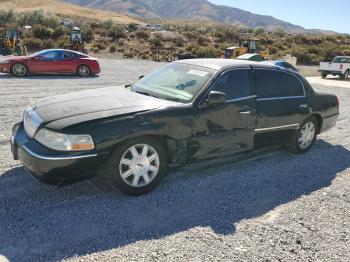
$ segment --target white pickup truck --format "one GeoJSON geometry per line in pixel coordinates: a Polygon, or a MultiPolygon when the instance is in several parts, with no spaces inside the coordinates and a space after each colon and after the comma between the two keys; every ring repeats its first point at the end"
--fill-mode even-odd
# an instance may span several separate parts
{"type": "Polygon", "coordinates": [[[327,77],[327,75],[339,76],[339,78],[343,80],[348,78],[350,74],[350,56],[338,56],[334,58],[332,62],[321,62],[319,72],[321,72],[322,79],[327,77]]]}

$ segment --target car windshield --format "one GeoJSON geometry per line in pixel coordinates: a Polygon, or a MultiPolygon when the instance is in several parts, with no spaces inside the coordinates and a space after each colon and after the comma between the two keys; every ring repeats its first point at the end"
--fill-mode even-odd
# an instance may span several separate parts
{"type": "Polygon", "coordinates": [[[216,71],[210,69],[198,66],[182,64],[180,63],[170,63],[151,73],[143,78],[132,87],[132,91],[138,92],[147,95],[158,97],[162,99],[172,100],[186,103],[192,100],[194,96],[198,93],[216,71]]]}

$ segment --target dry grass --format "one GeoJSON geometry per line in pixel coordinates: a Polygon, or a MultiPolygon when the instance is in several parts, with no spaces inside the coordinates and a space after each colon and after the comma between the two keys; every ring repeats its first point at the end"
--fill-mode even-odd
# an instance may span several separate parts
{"type": "Polygon", "coordinates": [[[111,18],[115,22],[119,24],[128,24],[133,22],[143,24],[143,23],[135,19],[129,17],[125,15],[114,12],[98,10],[83,7],[54,0],[0,0],[0,10],[12,9],[17,12],[34,11],[32,10],[42,9],[46,12],[50,12],[54,14],[60,14],[70,16],[79,16],[94,19],[102,20],[111,18]]]}

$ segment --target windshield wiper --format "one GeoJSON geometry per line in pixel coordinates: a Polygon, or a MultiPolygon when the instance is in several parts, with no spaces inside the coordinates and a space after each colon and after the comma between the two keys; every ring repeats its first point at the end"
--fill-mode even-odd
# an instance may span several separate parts
{"type": "Polygon", "coordinates": [[[160,98],[156,96],[147,92],[140,91],[136,91],[132,90],[134,92],[144,95],[153,97],[158,98],[160,98]]]}
{"type": "Polygon", "coordinates": [[[177,98],[167,97],[163,98],[166,100],[178,102],[181,102],[181,100],[177,98]]]}

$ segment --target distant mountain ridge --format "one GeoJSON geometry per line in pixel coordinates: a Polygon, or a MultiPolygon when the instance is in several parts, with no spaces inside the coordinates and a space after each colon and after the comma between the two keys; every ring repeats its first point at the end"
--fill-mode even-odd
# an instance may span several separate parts
{"type": "MultiPolygon", "coordinates": [[[[252,28],[262,27],[271,31],[279,27],[290,33],[304,33],[309,31],[304,28],[275,18],[271,16],[261,15],[256,14],[236,8],[227,6],[213,4],[206,0],[150,0],[146,1],[142,0],[61,0],[63,1],[91,8],[107,10],[125,14],[142,18],[175,19],[207,20],[212,21],[232,24],[243,27],[252,28]]],[[[322,33],[322,30],[311,30],[308,32],[317,32],[322,33]]]]}

